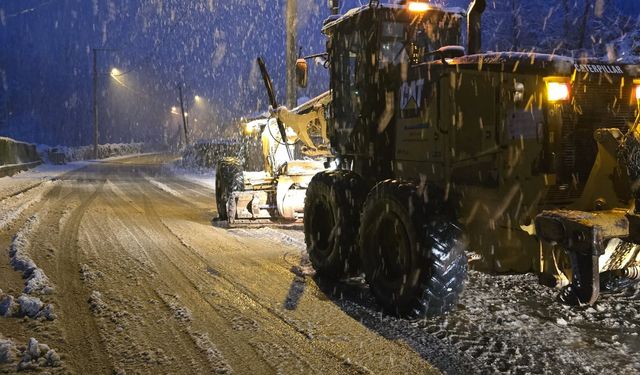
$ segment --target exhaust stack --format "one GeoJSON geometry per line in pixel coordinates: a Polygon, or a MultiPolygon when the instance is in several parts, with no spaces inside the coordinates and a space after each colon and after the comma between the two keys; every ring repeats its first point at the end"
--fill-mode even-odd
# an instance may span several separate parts
{"type": "Polygon", "coordinates": [[[329,0],[329,7],[331,11],[331,15],[338,15],[340,12],[340,0],[329,0]]]}
{"type": "Polygon", "coordinates": [[[481,48],[481,35],[482,31],[481,22],[482,15],[486,8],[486,0],[474,0],[470,5],[467,18],[467,40],[468,44],[467,49],[467,55],[476,54],[480,52],[481,48]]]}

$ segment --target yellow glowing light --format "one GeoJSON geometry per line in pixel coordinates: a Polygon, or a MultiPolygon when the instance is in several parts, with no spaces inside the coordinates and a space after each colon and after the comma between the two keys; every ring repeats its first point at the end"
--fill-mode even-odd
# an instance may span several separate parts
{"type": "Polygon", "coordinates": [[[111,75],[113,76],[117,76],[122,74],[121,73],[119,69],[115,68],[114,67],[111,71],[111,75]]]}
{"type": "Polygon", "coordinates": [[[195,95],[195,99],[196,101],[200,101],[201,99],[202,98],[198,95],[195,95]]]}
{"type": "Polygon", "coordinates": [[[567,82],[558,82],[550,81],[546,83],[547,85],[547,98],[549,102],[554,102],[565,101],[569,100],[570,96],[570,84],[567,82]]]}
{"type": "Polygon", "coordinates": [[[636,99],[640,101],[640,85],[637,85],[635,88],[635,93],[636,99]]]}
{"type": "Polygon", "coordinates": [[[242,126],[242,132],[243,134],[248,136],[250,135],[254,135],[258,133],[260,129],[260,123],[256,121],[249,121],[251,122],[243,123],[242,126]]]}
{"type": "Polygon", "coordinates": [[[429,10],[430,8],[429,4],[428,4],[424,2],[417,2],[413,1],[408,3],[408,10],[412,12],[425,12],[429,10]]]}

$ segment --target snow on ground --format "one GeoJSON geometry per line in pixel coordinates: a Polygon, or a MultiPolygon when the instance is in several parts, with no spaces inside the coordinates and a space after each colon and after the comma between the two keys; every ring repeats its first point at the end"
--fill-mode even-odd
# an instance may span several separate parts
{"type": "Polygon", "coordinates": [[[34,371],[45,368],[60,367],[62,363],[60,355],[55,350],[50,348],[48,345],[39,343],[34,337],[30,338],[27,344],[18,346],[11,339],[5,339],[0,337],[0,373],[4,364],[15,365],[14,369],[19,372],[24,371],[34,371]],[[17,365],[14,363],[18,360],[17,365]]]}
{"type": "Polygon", "coordinates": [[[15,353],[16,351],[15,344],[10,340],[0,338],[0,364],[9,363],[13,362],[15,358],[15,353]]]}
{"type": "Polygon", "coordinates": [[[229,374],[233,373],[231,366],[228,364],[223,355],[213,343],[209,337],[209,335],[205,333],[193,332],[189,328],[189,333],[199,349],[205,353],[209,362],[210,362],[212,372],[216,374],[229,374]]]}
{"type": "MultiPolygon", "coordinates": [[[[21,172],[9,177],[4,177],[0,178],[0,200],[26,191],[46,181],[54,180],[64,174],[87,166],[97,162],[120,160],[132,157],[135,154],[128,154],[126,155],[120,155],[102,159],[99,161],[76,161],[61,165],[47,164],[42,164],[35,168],[21,172]]],[[[0,229],[2,226],[2,215],[5,213],[0,213],[0,229]]],[[[139,155],[152,155],[150,154],[136,154],[139,155]]]]}
{"type": "Polygon", "coordinates": [[[26,316],[34,319],[41,318],[53,321],[56,317],[52,305],[43,303],[40,299],[33,295],[45,295],[52,294],[54,290],[54,286],[41,268],[37,266],[29,254],[29,250],[31,246],[29,239],[35,229],[39,224],[39,216],[35,215],[26,222],[24,226],[14,237],[9,250],[10,263],[14,269],[22,273],[25,283],[25,287],[22,294],[16,299],[12,296],[8,294],[4,295],[0,291],[0,316],[8,317],[15,316],[26,316]]]}
{"type": "Polygon", "coordinates": [[[40,217],[36,214],[27,221],[24,226],[15,236],[13,240],[9,251],[9,255],[11,259],[11,265],[18,271],[22,272],[25,282],[25,287],[24,292],[28,294],[49,294],[53,293],[54,288],[45,274],[35,263],[31,258],[29,254],[29,250],[31,246],[29,239],[36,227],[39,225],[40,217]]]}
{"type": "MultiPolygon", "coordinates": [[[[89,160],[94,159],[93,145],[75,147],[61,146],[50,146],[41,144],[37,146],[37,150],[43,160],[49,161],[50,152],[54,152],[64,154],[64,158],[66,162],[73,161],[89,160]]],[[[105,159],[113,157],[125,156],[142,153],[145,145],[142,143],[128,143],[124,144],[104,144],[98,145],[98,159],[105,159]]]]}
{"type": "MultiPolygon", "coordinates": [[[[420,321],[410,321],[382,314],[363,278],[354,278],[342,283],[336,283],[316,278],[317,285],[346,313],[383,337],[405,343],[445,374],[540,374],[554,373],[607,374],[640,374],[640,286],[635,285],[615,294],[603,295],[594,307],[572,307],[559,303],[556,298],[558,290],[540,285],[535,275],[491,275],[471,270],[465,289],[455,309],[449,314],[420,321]]],[[[285,260],[291,264],[291,272],[302,279],[315,276],[308,260],[302,231],[264,227],[257,229],[229,229],[240,238],[253,237],[277,242],[301,252],[298,266],[294,254],[285,254],[285,260]]]]}
{"type": "Polygon", "coordinates": [[[38,190],[34,190],[32,195],[26,196],[22,193],[4,200],[1,199],[4,207],[2,212],[0,212],[0,230],[1,230],[8,226],[13,222],[27,209],[33,205],[41,201],[44,193],[44,189],[40,189],[38,190]]]}
{"type": "Polygon", "coordinates": [[[182,194],[165,184],[147,176],[145,176],[145,179],[150,183],[160,189],[178,198],[182,198],[182,194]]]}
{"type": "Polygon", "coordinates": [[[33,169],[19,173],[13,176],[0,178],[0,199],[25,191],[46,181],[52,180],[66,173],[89,165],[89,162],[75,162],[62,165],[43,164],[33,169]]]}
{"type": "Polygon", "coordinates": [[[215,169],[199,168],[188,168],[181,166],[176,163],[167,165],[167,167],[173,174],[192,182],[213,190],[215,189],[215,169]]]}

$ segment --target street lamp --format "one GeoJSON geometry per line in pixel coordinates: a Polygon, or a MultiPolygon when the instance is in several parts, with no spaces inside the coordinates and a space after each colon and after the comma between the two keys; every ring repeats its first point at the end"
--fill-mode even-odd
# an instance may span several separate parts
{"type": "Polygon", "coordinates": [[[195,99],[196,102],[202,101],[200,100],[202,99],[199,95],[195,95],[194,99],[195,99]]]}
{"type": "Polygon", "coordinates": [[[111,76],[117,76],[121,75],[121,71],[120,70],[116,68],[112,68],[111,72],[111,76]]]}

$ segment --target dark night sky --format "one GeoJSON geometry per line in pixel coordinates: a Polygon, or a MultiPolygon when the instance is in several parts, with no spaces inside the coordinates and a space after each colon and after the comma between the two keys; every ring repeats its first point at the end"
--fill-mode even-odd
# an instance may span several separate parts
{"type": "MultiPolygon", "coordinates": [[[[177,117],[170,114],[170,107],[178,104],[177,84],[184,81],[187,107],[200,117],[201,132],[208,128],[210,136],[221,133],[233,118],[265,108],[266,96],[254,60],[259,55],[265,56],[280,97],[284,97],[284,0],[190,0],[0,0],[0,134],[34,142],[52,144],[85,144],[90,142],[92,122],[91,109],[91,49],[95,47],[117,49],[98,53],[100,118],[103,126],[101,142],[158,141],[166,134],[171,138],[177,130],[177,117]],[[126,73],[118,78],[119,83],[108,75],[113,66],[126,73]],[[207,99],[206,104],[195,105],[194,94],[207,99]],[[216,125],[206,127],[204,122],[216,125]]],[[[520,20],[519,49],[553,49],[562,37],[560,1],[489,0],[485,33],[485,49],[512,49],[513,33],[510,1],[517,1],[520,20]],[[543,19],[549,20],[543,32],[543,19]]],[[[324,40],[319,30],[328,13],[326,0],[299,0],[298,41],[306,53],[323,52],[324,40]]],[[[634,22],[640,12],[640,2],[635,0],[604,0],[608,40],[619,36],[624,31],[610,25],[613,19],[620,23],[619,15],[630,15],[634,22]]],[[[319,66],[311,72],[312,87],[299,94],[315,95],[327,87],[326,73],[319,66]]],[[[581,15],[585,0],[568,0],[573,13],[581,15]]],[[[590,26],[596,41],[604,32],[596,19],[590,26]]],[[[351,0],[342,3],[345,10],[366,1],[351,0]]],[[[451,0],[446,5],[467,7],[468,1],[451,0]]]]}

